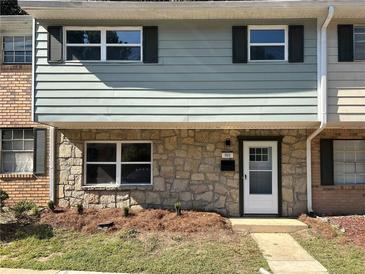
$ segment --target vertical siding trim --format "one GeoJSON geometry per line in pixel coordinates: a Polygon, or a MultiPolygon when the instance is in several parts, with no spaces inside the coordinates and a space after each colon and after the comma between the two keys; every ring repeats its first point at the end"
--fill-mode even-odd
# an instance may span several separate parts
{"type": "Polygon", "coordinates": [[[247,63],[247,47],[248,43],[247,38],[247,26],[232,26],[232,62],[235,63],[247,63]]]}

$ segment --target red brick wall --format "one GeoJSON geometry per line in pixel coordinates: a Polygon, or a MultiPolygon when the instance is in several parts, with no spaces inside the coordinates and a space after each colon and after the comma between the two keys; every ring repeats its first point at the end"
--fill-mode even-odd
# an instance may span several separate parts
{"type": "Polygon", "coordinates": [[[323,132],[312,141],[312,169],[313,175],[312,179],[313,191],[313,211],[324,214],[358,214],[365,213],[365,185],[344,185],[322,186],[320,184],[320,138],[343,139],[365,139],[365,130],[357,129],[328,129],[323,132]]]}
{"type": "MultiPolygon", "coordinates": [[[[46,126],[32,122],[31,115],[31,65],[0,65],[0,128],[31,128],[40,127],[44,128],[46,126]]],[[[0,188],[6,191],[10,197],[7,203],[12,204],[22,200],[30,200],[35,202],[40,205],[45,205],[49,199],[49,180],[48,176],[37,177],[33,175],[5,174],[0,174],[0,188]]]]}

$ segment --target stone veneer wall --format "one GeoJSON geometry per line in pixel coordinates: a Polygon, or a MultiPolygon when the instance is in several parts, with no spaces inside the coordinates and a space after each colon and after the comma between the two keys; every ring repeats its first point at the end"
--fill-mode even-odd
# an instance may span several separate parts
{"type": "Polygon", "coordinates": [[[86,207],[100,208],[107,207],[121,207],[129,205],[139,205],[143,207],[156,207],[171,208],[177,200],[181,200],[183,208],[207,210],[213,210],[229,216],[239,216],[239,158],[237,136],[283,136],[282,151],[282,212],[284,216],[294,216],[306,211],[306,162],[305,143],[307,134],[307,130],[188,130],[184,129],[174,130],[146,130],[59,130],[57,135],[58,159],[57,164],[58,194],[58,202],[60,206],[74,206],[80,202],[86,207]],[[94,187],[83,186],[83,163],[84,141],[92,140],[153,140],[153,169],[154,179],[153,186],[128,188],[94,187]],[[221,153],[225,146],[224,142],[226,138],[230,138],[236,162],[236,172],[220,172],[221,153]]]}

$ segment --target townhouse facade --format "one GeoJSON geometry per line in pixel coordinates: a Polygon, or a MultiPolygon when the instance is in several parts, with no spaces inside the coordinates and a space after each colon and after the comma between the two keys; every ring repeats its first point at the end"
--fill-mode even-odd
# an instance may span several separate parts
{"type": "Polygon", "coordinates": [[[0,51],[0,120],[0,153],[1,170],[0,175],[0,188],[8,193],[10,197],[7,202],[11,205],[24,200],[31,200],[42,206],[46,205],[49,199],[48,152],[48,140],[47,126],[32,121],[32,18],[28,16],[5,16],[0,16],[0,38],[1,42],[0,51]]]}
{"type": "Polygon", "coordinates": [[[94,208],[131,206],[172,208],[178,200],[184,208],[217,211],[228,216],[259,215],[295,216],[308,211],[326,214],[364,213],[365,207],[365,172],[364,90],[361,82],[364,77],[362,31],[364,5],[341,1],[303,1],[179,2],[154,2],[48,1],[22,0],[19,5],[33,17],[34,55],[32,102],[34,121],[57,128],[55,144],[54,178],[51,188],[55,190],[54,198],[60,206],[74,206],[78,204],[94,208]]]}

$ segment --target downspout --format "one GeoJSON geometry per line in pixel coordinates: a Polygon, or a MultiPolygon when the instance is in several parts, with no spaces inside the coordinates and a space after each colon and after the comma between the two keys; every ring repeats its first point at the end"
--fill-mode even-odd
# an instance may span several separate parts
{"type": "Polygon", "coordinates": [[[312,168],[311,161],[312,157],[311,152],[311,144],[313,139],[326,128],[327,124],[327,28],[332,19],[334,15],[335,10],[333,6],[329,6],[328,11],[327,17],[322,26],[320,32],[320,48],[319,67],[318,71],[319,73],[318,78],[319,84],[318,88],[319,102],[319,118],[321,122],[320,126],[308,137],[306,142],[307,178],[307,209],[308,213],[313,212],[312,203],[312,168]]]}
{"type": "Polygon", "coordinates": [[[49,172],[49,197],[51,201],[55,202],[55,155],[55,128],[51,126],[52,127],[49,127],[49,172]]]}

